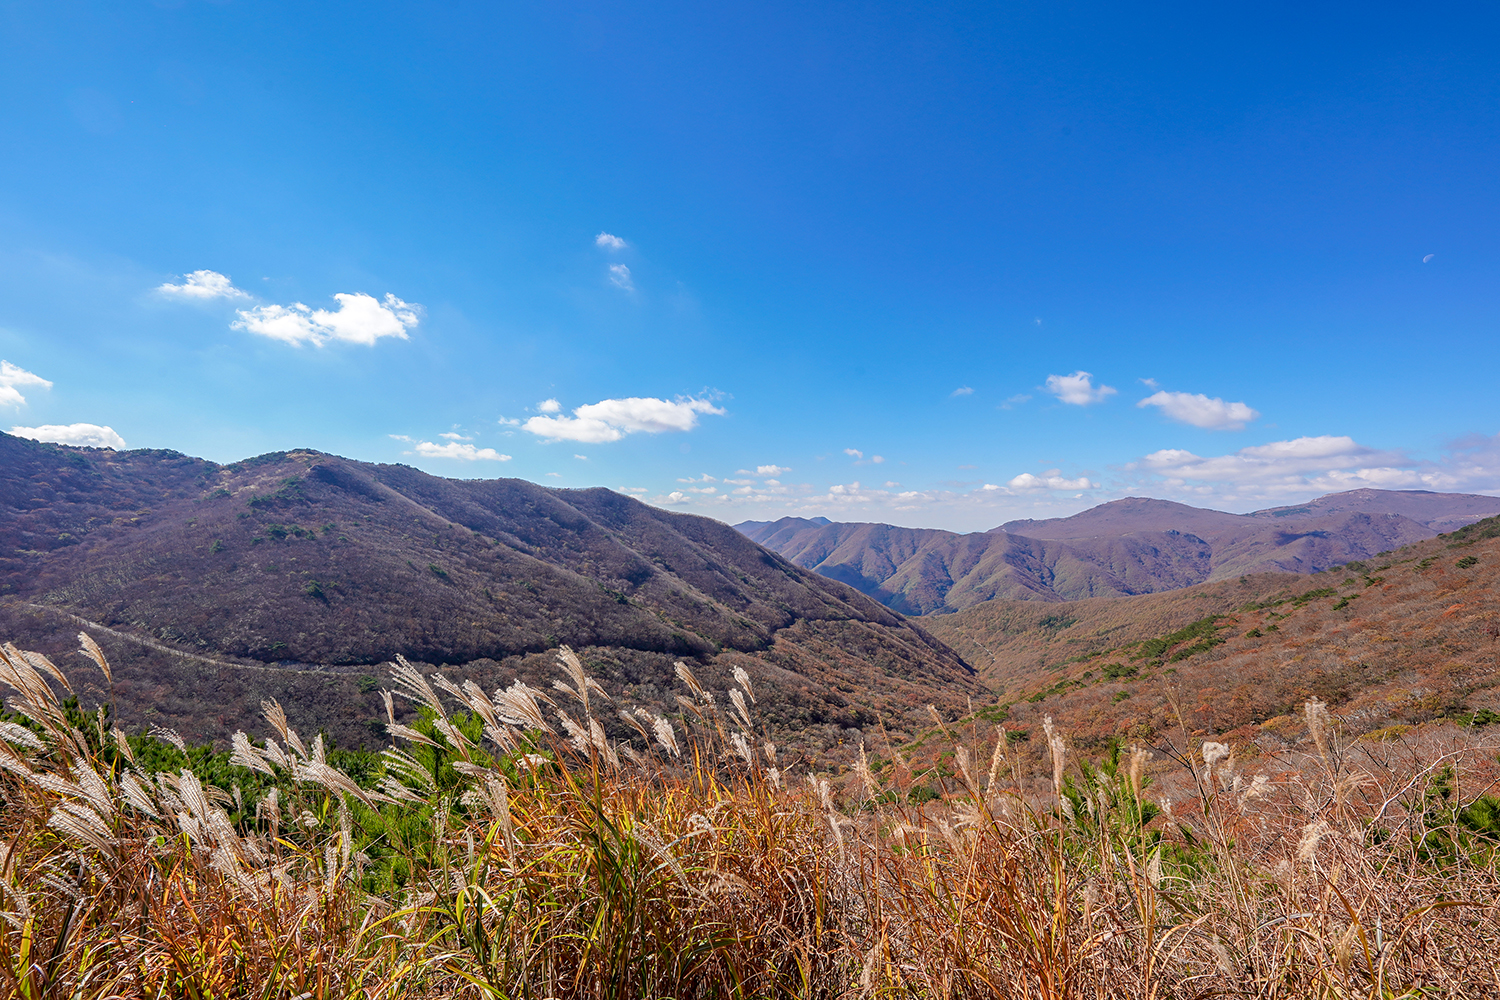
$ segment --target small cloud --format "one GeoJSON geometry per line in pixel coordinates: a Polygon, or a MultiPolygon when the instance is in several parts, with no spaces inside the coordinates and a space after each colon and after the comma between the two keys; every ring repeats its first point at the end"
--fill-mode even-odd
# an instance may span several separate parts
{"type": "Polygon", "coordinates": [[[478,449],[475,445],[455,442],[441,445],[433,442],[421,441],[416,443],[414,453],[423,457],[461,460],[466,461],[498,461],[502,462],[511,460],[511,456],[499,453],[491,448],[478,449]]]}
{"type": "Polygon", "coordinates": [[[973,394],[974,391],[972,387],[967,386],[963,386],[954,390],[950,393],[950,397],[959,397],[973,394]]]}
{"type": "Polygon", "coordinates": [[[1182,392],[1159,391],[1138,402],[1137,407],[1156,407],[1173,420],[1210,430],[1240,430],[1245,424],[1258,418],[1261,414],[1242,402],[1226,402],[1219,398],[1210,398],[1203,394],[1193,394],[1182,392]]]}
{"type": "Polygon", "coordinates": [[[1081,370],[1066,376],[1048,375],[1045,388],[1065,404],[1084,406],[1101,402],[1118,391],[1114,388],[1103,385],[1096,387],[1092,384],[1092,374],[1081,370]]]}
{"type": "Polygon", "coordinates": [[[1028,394],[1018,394],[1007,398],[1000,406],[1001,409],[1010,410],[1031,400],[1033,397],[1028,394]]]}
{"type": "Polygon", "coordinates": [[[184,275],[181,284],[165,283],[156,288],[157,293],[170,298],[192,301],[206,301],[216,299],[243,299],[251,297],[248,293],[233,286],[231,279],[227,276],[211,270],[199,270],[184,275]]]}
{"type": "Polygon", "coordinates": [[[11,427],[10,434],[44,442],[84,447],[105,448],[120,450],[126,448],[126,444],[119,434],[110,427],[86,423],[76,423],[69,425],[46,425],[35,427],[11,427]]]}
{"type": "MultiPolygon", "coordinates": [[[[753,484],[754,480],[750,479],[726,479],[722,481],[727,484],[738,486],[749,486],[753,484]]],[[[740,470],[741,474],[745,474],[746,470],[740,470]]]]}
{"type": "Polygon", "coordinates": [[[383,302],[365,293],[338,293],[332,297],[340,304],[336,310],[313,310],[299,302],[290,306],[268,305],[237,311],[239,318],[230,327],[299,346],[305,343],[321,347],[334,340],[371,346],[384,336],[408,340],[407,331],[419,323],[421,306],[406,303],[392,294],[387,294],[383,302]]]}
{"type": "Polygon", "coordinates": [[[537,410],[542,413],[547,414],[551,414],[560,412],[562,407],[558,400],[554,398],[549,398],[537,404],[537,410]]]}
{"type": "Polygon", "coordinates": [[[394,434],[389,434],[388,437],[394,440],[411,443],[413,439],[406,435],[394,434]]]}
{"type": "Polygon", "coordinates": [[[623,264],[611,264],[608,268],[610,282],[616,286],[626,291],[634,291],[635,288],[629,267],[623,264]]]}
{"type": "Polygon", "coordinates": [[[600,232],[595,239],[596,246],[612,252],[624,249],[628,246],[627,242],[621,238],[606,232],[600,232]]]}
{"type": "Polygon", "coordinates": [[[586,455],[574,453],[573,457],[577,460],[587,461],[588,460],[586,455]]]}
{"type": "Polygon", "coordinates": [[[1159,384],[1154,378],[1142,378],[1137,381],[1149,388],[1154,389],[1159,388],[1159,384]]]}
{"type": "Polygon", "coordinates": [[[756,467],[756,474],[763,477],[770,476],[774,477],[783,475],[793,470],[789,467],[784,467],[772,464],[773,465],[760,465],[756,467]]]}
{"type": "Polygon", "coordinates": [[[999,485],[986,483],[982,488],[983,491],[997,491],[1003,489],[999,485]]]}
{"type": "Polygon", "coordinates": [[[0,406],[11,406],[20,407],[26,403],[26,398],[15,386],[38,386],[50,389],[53,383],[7,361],[0,360],[0,406]]]}
{"type": "Polygon", "coordinates": [[[1007,485],[1012,490],[1029,492],[1047,490],[1089,490],[1097,487],[1088,478],[1068,479],[1060,475],[1060,470],[1051,470],[1039,477],[1028,473],[1020,474],[1009,481],[1007,485]]]}
{"type": "Polygon", "coordinates": [[[466,436],[453,432],[445,432],[438,435],[446,440],[455,441],[469,441],[473,439],[472,436],[466,436]]]}
{"type": "Polygon", "coordinates": [[[629,494],[641,494],[649,492],[648,488],[644,487],[621,487],[618,491],[629,494]]]}
{"type": "Polygon", "coordinates": [[[885,459],[883,456],[877,454],[871,457],[871,462],[875,464],[880,464],[884,463],[885,459]]]}
{"type": "Polygon", "coordinates": [[[568,440],[591,444],[617,441],[628,434],[640,432],[652,434],[673,431],[688,431],[697,427],[699,414],[723,415],[726,411],[703,399],[683,398],[673,401],[649,397],[631,397],[619,399],[609,399],[575,408],[571,417],[553,416],[536,416],[525,421],[523,428],[530,433],[550,440],[568,440]]]}
{"type": "Polygon", "coordinates": [[[887,481],[883,484],[883,488],[888,489],[892,489],[897,488],[901,485],[899,482],[891,481],[887,481]]]}
{"type": "Polygon", "coordinates": [[[549,472],[544,474],[549,477],[562,478],[562,474],[555,472],[549,472]]]}
{"type": "Polygon", "coordinates": [[[502,416],[497,419],[497,423],[503,426],[519,426],[522,422],[520,419],[508,418],[502,416]]]}
{"type": "Polygon", "coordinates": [[[709,483],[718,482],[718,479],[704,472],[700,477],[678,478],[677,481],[681,483],[709,483]]]}
{"type": "Polygon", "coordinates": [[[858,460],[864,459],[862,450],[851,448],[844,449],[844,454],[848,455],[858,460]]]}

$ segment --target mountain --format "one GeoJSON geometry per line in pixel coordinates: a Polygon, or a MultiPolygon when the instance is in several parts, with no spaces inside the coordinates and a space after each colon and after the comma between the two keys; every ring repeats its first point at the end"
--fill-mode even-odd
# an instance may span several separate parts
{"type": "Polygon", "coordinates": [[[1386,554],[1312,575],[1256,574],[1153,595],[1059,603],[994,601],[928,620],[933,633],[964,654],[1000,694],[1006,708],[988,712],[1014,729],[1034,732],[1049,715],[1077,746],[1090,747],[1114,738],[1145,744],[1185,728],[1195,734],[1275,753],[1304,736],[1303,705],[1314,697],[1329,705],[1342,744],[1365,734],[1372,744],[1407,735],[1422,723],[1486,724],[1500,719],[1500,518],[1493,518],[1386,554]]]}
{"type": "Polygon", "coordinates": [[[1256,512],[1250,516],[1278,518],[1348,513],[1397,514],[1414,520],[1438,532],[1451,532],[1500,512],[1500,498],[1480,495],[1438,493],[1427,491],[1389,491],[1370,489],[1361,489],[1322,496],[1303,505],[1272,508],[1256,512]]]}
{"type": "Polygon", "coordinates": [[[893,727],[931,702],[951,711],[983,691],[962,659],[923,630],[852,589],[790,564],[717,520],[662,511],[604,489],[557,490],[514,479],[461,481],[436,478],[407,467],[365,464],[311,451],[276,453],[224,466],[166,451],[118,452],[47,445],[0,433],[0,635],[17,644],[73,661],[79,625],[87,623],[116,662],[113,698],[124,721],[174,726],[192,738],[222,738],[257,719],[261,698],[276,696],[304,729],[326,728],[343,743],[364,741],[380,728],[376,665],[399,654],[493,686],[516,677],[550,687],[558,644],[573,645],[610,692],[659,709],[675,709],[674,661],[687,658],[710,688],[725,689],[735,666],[750,671],[760,720],[828,746],[882,715],[893,727]]]}
{"type": "Polygon", "coordinates": [[[1204,582],[1262,572],[1310,573],[1415,542],[1500,511],[1500,498],[1418,491],[1357,490],[1323,497],[1304,505],[1239,515],[1148,498],[1128,498],[1104,504],[1067,518],[1013,521],[987,532],[968,534],[861,523],[818,523],[801,517],[738,525],[747,536],[803,567],[848,584],[904,614],[948,613],[994,599],[1057,601],[1156,593],[1204,582]]]}

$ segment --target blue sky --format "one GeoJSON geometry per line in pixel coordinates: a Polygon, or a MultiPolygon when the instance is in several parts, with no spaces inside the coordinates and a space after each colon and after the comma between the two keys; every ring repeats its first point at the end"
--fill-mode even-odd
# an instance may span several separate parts
{"type": "Polygon", "coordinates": [[[800,514],[971,530],[1142,494],[1243,511],[1361,486],[1500,492],[1500,416],[1496,404],[1500,54],[1494,7],[1481,5],[735,4],[120,2],[0,2],[0,424],[40,437],[175,449],[221,461],[300,446],[461,477],[515,476],[562,487],[601,485],[730,521],[800,514]]]}

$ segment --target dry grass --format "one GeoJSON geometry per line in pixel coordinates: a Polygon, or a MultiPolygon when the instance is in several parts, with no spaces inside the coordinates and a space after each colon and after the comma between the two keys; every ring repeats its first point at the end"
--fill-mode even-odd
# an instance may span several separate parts
{"type": "Polygon", "coordinates": [[[554,697],[521,685],[489,693],[396,665],[393,692],[425,706],[422,725],[398,727],[377,787],[362,787],[329,764],[320,740],[302,740],[269,703],[267,743],[236,742],[242,785],[210,787],[191,771],[148,775],[101,717],[80,725],[60,700],[68,681],[44,658],[5,646],[0,666],[10,708],[28,721],[1,725],[0,981],[7,995],[26,997],[559,997],[1496,997],[1500,935],[1495,848],[1457,809],[1463,756],[1383,774],[1352,770],[1314,703],[1307,712],[1318,747],[1299,770],[1243,771],[1216,742],[1201,743],[1182,759],[1198,794],[1190,805],[1155,802],[1143,750],[1097,766],[1071,760],[1062,734],[1048,731],[1049,773],[1030,776],[998,732],[981,744],[954,733],[956,779],[921,809],[901,804],[925,777],[896,755],[875,772],[864,756],[842,790],[818,775],[786,773],[753,725],[751,677],[716,699],[686,667],[678,722],[608,704],[575,657],[564,650],[554,697]],[[606,739],[599,718],[626,710],[639,737],[627,744],[606,739]]]}

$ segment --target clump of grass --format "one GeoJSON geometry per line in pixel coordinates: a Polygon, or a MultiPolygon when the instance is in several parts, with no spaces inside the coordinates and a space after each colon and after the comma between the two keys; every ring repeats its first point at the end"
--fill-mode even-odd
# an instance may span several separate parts
{"type": "MultiPolygon", "coordinates": [[[[273,701],[264,705],[270,736],[259,744],[238,733],[228,769],[207,782],[175,734],[160,732],[174,769],[150,765],[141,742],[67,708],[68,678],[43,656],[3,646],[0,674],[19,722],[0,723],[0,987],[13,996],[132,997],[1062,997],[1492,995],[1499,931],[1494,800],[1461,801],[1457,757],[1392,771],[1354,770],[1320,702],[1309,702],[1306,721],[1316,750],[1295,769],[1248,771],[1217,741],[1114,748],[1097,766],[1071,756],[1064,734],[1045,724],[1046,774],[1028,774],[1005,728],[944,733],[954,744],[941,769],[923,769],[894,750],[874,765],[863,750],[846,780],[789,766],[752,717],[753,679],[737,669],[734,687],[719,697],[681,663],[679,711],[671,718],[611,702],[575,653],[559,650],[560,675],[550,692],[517,683],[489,692],[396,662],[385,693],[391,746],[375,770],[352,777],[318,739],[303,740],[273,701]],[[1195,794],[1174,804],[1152,782],[1162,766],[1182,768],[1195,794]],[[396,698],[419,708],[417,719],[398,722],[396,698]]],[[[103,653],[84,635],[84,651],[108,674],[103,653]]]]}

